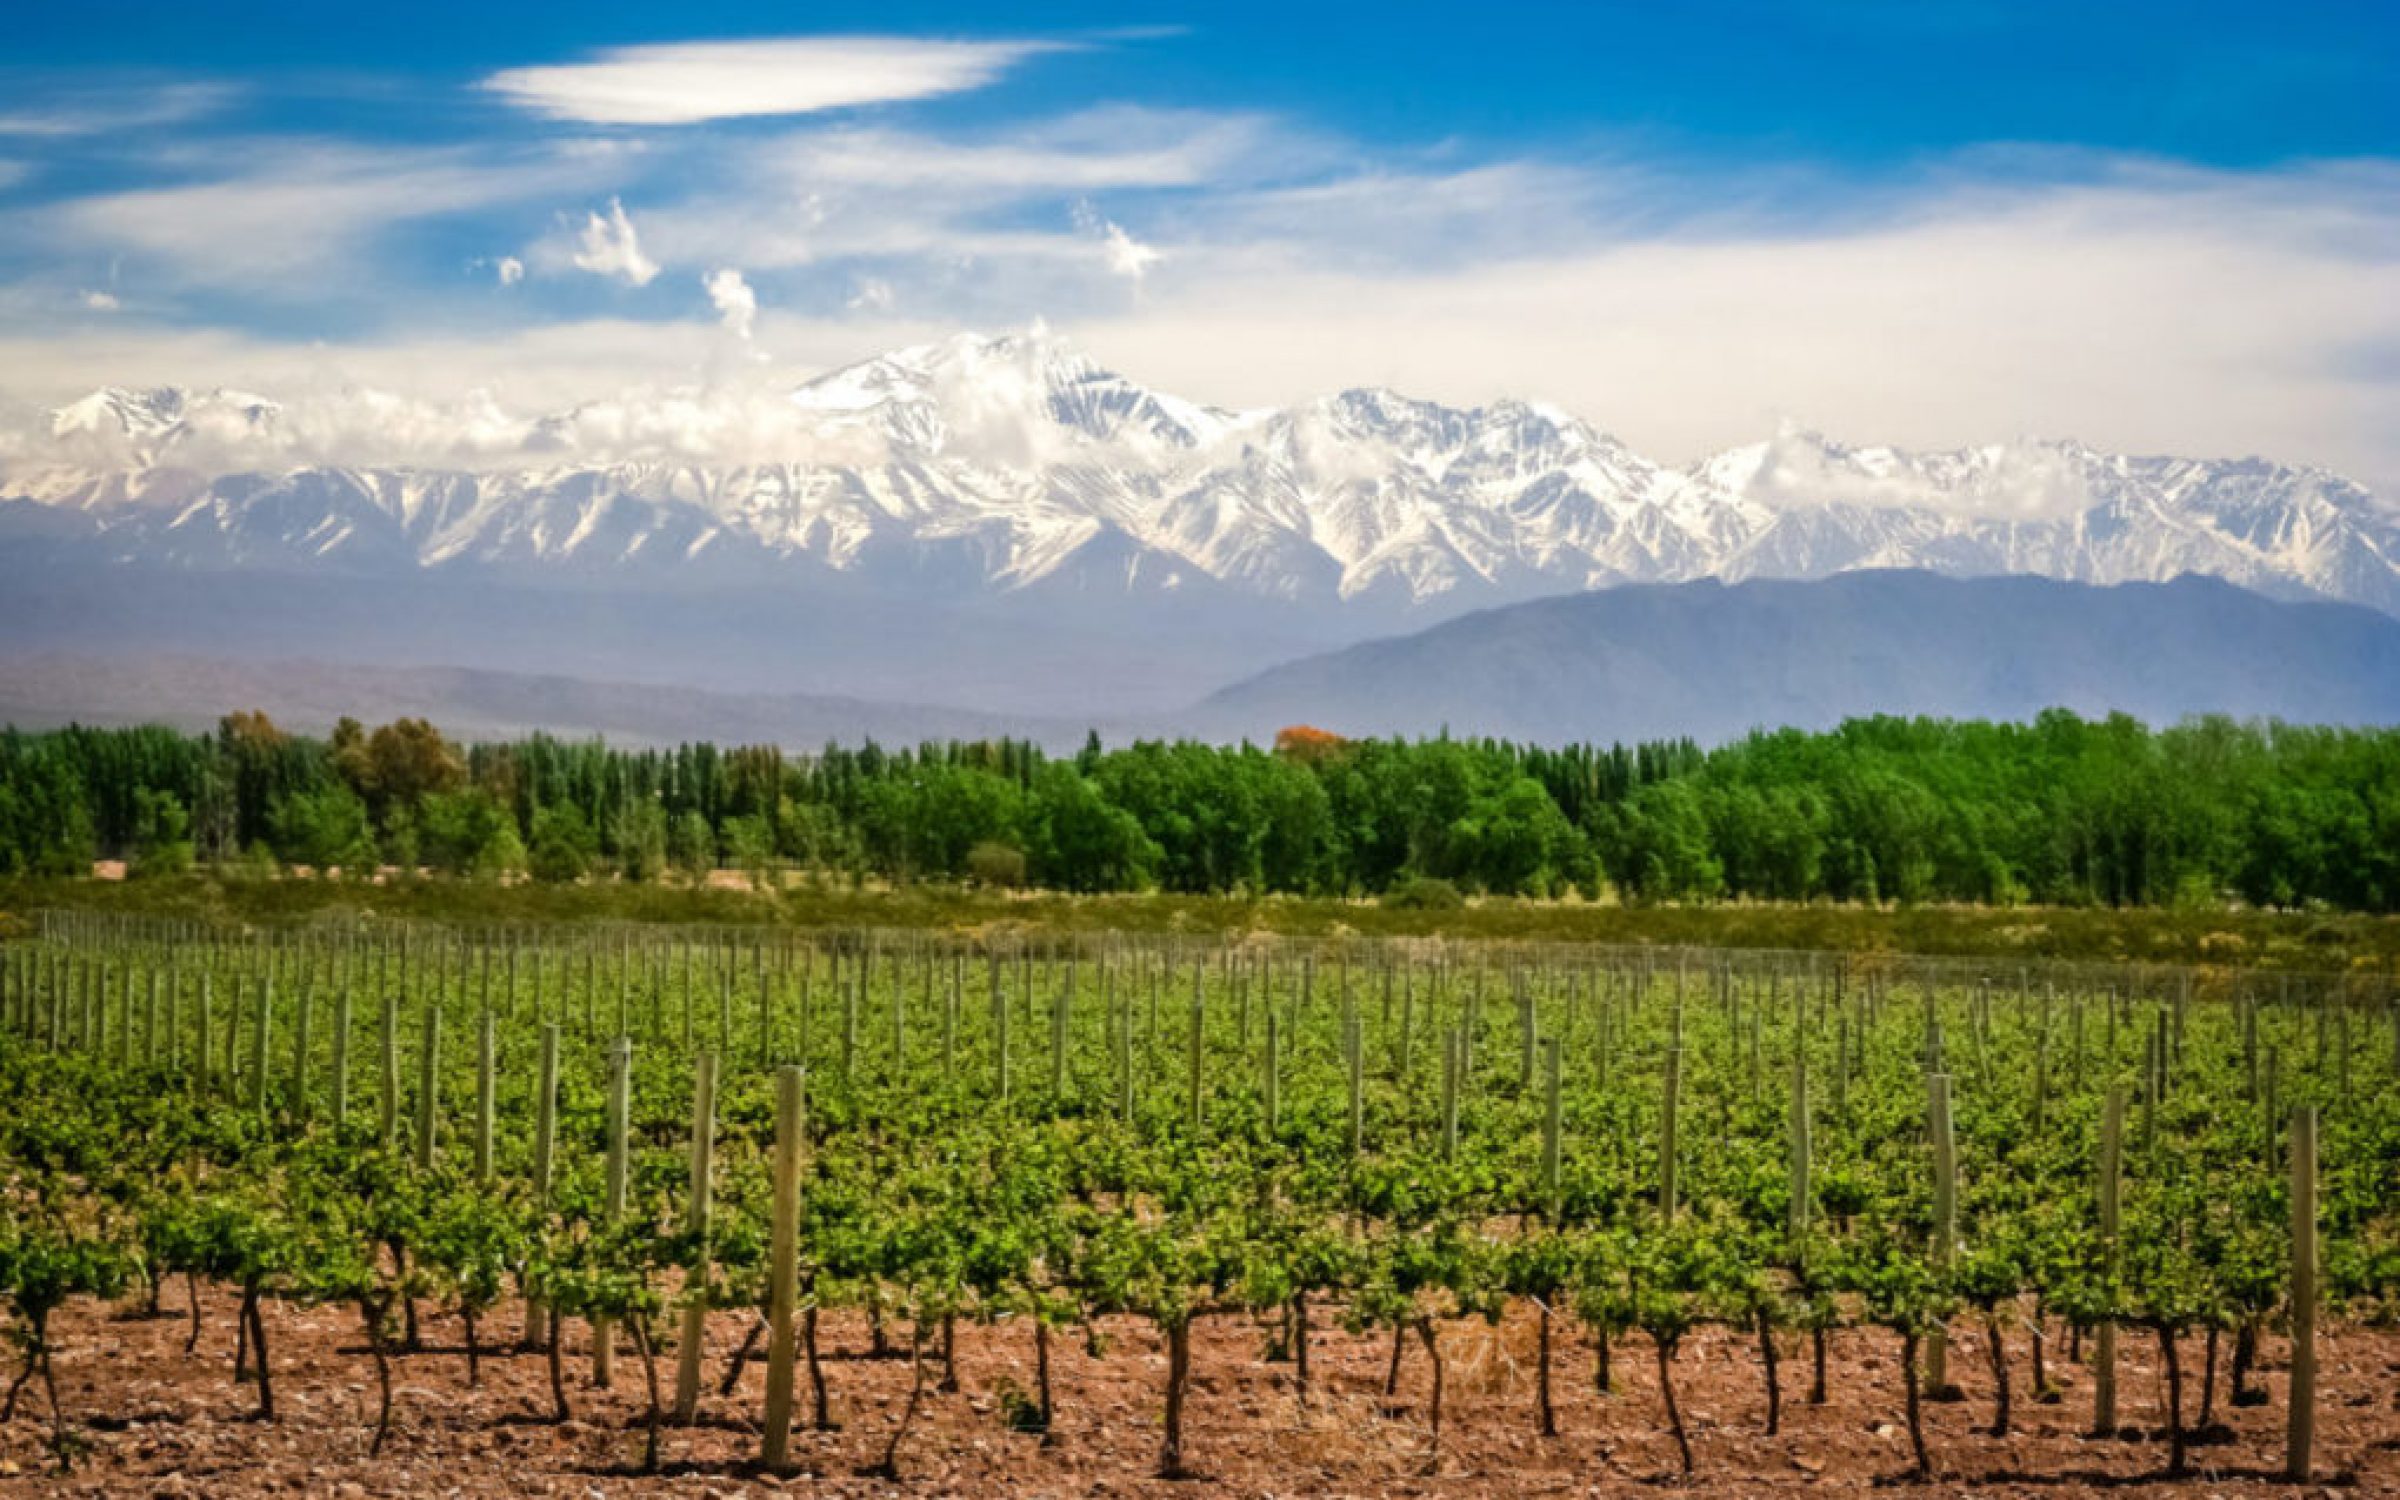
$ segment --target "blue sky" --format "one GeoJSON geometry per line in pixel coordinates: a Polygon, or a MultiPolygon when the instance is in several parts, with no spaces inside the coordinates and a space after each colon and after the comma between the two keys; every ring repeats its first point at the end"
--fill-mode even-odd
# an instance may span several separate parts
{"type": "Polygon", "coordinates": [[[334,120],[429,136],[479,122],[353,106],[351,82],[430,102],[498,68],[560,61],[607,46],[787,34],[798,17],[814,32],[1075,38],[1173,28],[1176,36],[1049,59],[956,109],[963,119],[1117,94],[1192,107],[1253,107],[1304,114],[1368,140],[1415,142],[1458,136],[1493,145],[1542,144],[1591,132],[1639,132],[1697,155],[1797,154],[1883,165],[1928,152],[2002,139],[2148,152],[2231,166],[2319,156],[2388,155],[2400,148],[2400,107],[2387,83],[2400,49],[2400,10],[2383,3],[2123,0],[2104,5],[2036,0],[1853,0],[1625,5],[1213,4],[1188,10],[1104,5],[674,4],[329,6],[280,0],[238,9],[192,3],[111,5],[106,26],[70,7],[27,8],[11,23],[9,57],[21,70],[55,77],[145,69],[249,81],[260,86],[256,117],[299,129],[334,120]]]}
{"type": "Polygon", "coordinates": [[[631,388],[773,386],[901,341],[1044,318],[1138,378],[1228,405],[1380,381],[1463,402],[1509,393],[1553,399],[1670,458],[1803,421],[1857,440],[1952,444],[2038,431],[2120,446],[2323,461],[2400,490],[2400,92],[2400,6],[2364,3],[1814,3],[1094,6],[624,4],[343,8],[279,3],[19,8],[0,68],[0,400],[38,406],[101,380],[373,385],[437,402],[479,392],[525,406],[631,388]]]}

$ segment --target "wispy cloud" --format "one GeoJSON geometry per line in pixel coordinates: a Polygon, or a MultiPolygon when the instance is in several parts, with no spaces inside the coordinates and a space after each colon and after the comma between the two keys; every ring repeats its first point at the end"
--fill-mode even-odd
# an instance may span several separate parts
{"type": "Polygon", "coordinates": [[[851,36],[698,42],[611,49],[581,63],[508,69],[484,78],[481,87],[532,113],[555,120],[608,125],[675,125],[738,117],[799,115],[870,104],[917,100],[980,88],[1031,57],[1063,49],[1064,43],[1023,40],[961,41],[893,37],[851,36]]]}
{"type": "Polygon", "coordinates": [[[891,192],[1019,193],[1188,188],[1246,182],[1264,169],[1287,170],[1303,154],[1305,138],[1265,117],[1250,114],[1116,107],[956,134],[889,128],[820,128],[796,130],[752,144],[749,162],[758,176],[812,189],[870,187],[891,192]]]}
{"type": "MultiPolygon", "coordinates": [[[[897,285],[927,278],[1007,284],[1019,270],[1063,284],[1115,266],[1118,281],[1152,262],[1161,248],[1129,240],[1115,249],[1115,260],[1093,252],[1107,231],[1070,218],[1079,203],[1096,215],[1119,198],[1216,200],[1278,174],[1321,168],[1338,155],[1315,137],[1260,116],[1116,107],[958,134],[884,128],[813,128],[696,150],[676,196],[645,211],[644,238],[669,260],[738,259],[752,274],[871,261],[858,269],[897,285]]],[[[1027,316],[1057,304],[1033,301],[1019,309],[1027,316]]]]}
{"type": "MultiPolygon", "coordinates": [[[[2243,173],[2082,162],[2070,182],[1944,183],[1893,199],[1872,222],[1844,214],[1814,227],[1778,215],[1611,236],[1577,231],[1466,264],[1333,261],[1326,249],[1347,242],[1332,225],[1300,225],[1265,245],[1245,233],[1180,241],[1173,293],[1074,324],[1104,358],[1196,398],[1234,404],[1289,400],[1368,380],[1464,402],[1516,395],[1550,399],[1615,430],[1642,449],[1681,459],[1767,434],[1788,417],[1860,441],[1949,447],[2023,434],[2084,438],[2108,448],[2210,455],[2253,453],[2336,466],[2388,492],[2400,490],[2400,432],[2388,420],[2390,388],[2348,360],[2360,347],[2400,347],[2400,167],[2368,165],[2243,173]]],[[[1344,211],[1385,233],[1394,222],[1343,196],[1344,211]]]]}
{"type": "Polygon", "coordinates": [[[0,105],[0,136],[63,138],[135,131],[188,121],[221,111],[239,95],[230,84],[208,81],[127,80],[111,84],[49,89],[18,74],[17,86],[6,89],[9,102],[0,105]]]}
{"type": "Polygon", "coordinates": [[[215,155],[242,164],[232,173],[207,179],[67,200],[29,214],[35,233],[67,253],[121,255],[150,262],[172,283],[267,292],[293,301],[329,291],[313,274],[344,265],[373,247],[379,234],[395,225],[539,201],[608,170],[602,158],[585,151],[496,152],[463,148],[374,148],[324,143],[224,142],[215,155]]]}
{"type": "Polygon", "coordinates": [[[2084,153],[1983,148],[1850,180],[1810,163],[1681,163],[1607,141],[1571,155],[1365,146],[1261,114],[1115,107],[941,129],[904,116],[713,130],[668,128],[704,119],[805,112],[975,88],[1052,44],[850,40],[624,49],[570,67],[500,74],[484,87],[548,119],[630,127],[592,134],[523,126],[440,148],[229,137],[203,130],[143,145],[144,186],[59,198],[45,142],[0,144],[40,166],[0,218],[0,389],[57,395],[70,376],[275,384],[299,367],[438,391],[483,382],[573,389],[544,410],[730,366],[807,369],[931,332],[1050,319],[1135,378],[1220,405],[1255,406],[1376,382],[1455,402],[1518,395],[1553,400],[1670,459],[1764,436],[1789,417],[1857,440],[1947,446],[2024,433],[2083,437],[2107,447],[2210,453],[2247,450],[2334,465],[2400,492],[2400,431],[2389,420],[2400,293],[2400,165],[2376,161],[2235,171],[2084,153]],[[189,287],[275,300],[287,346],[233,313],[204,345],[189,287]],[[307,310],[371,299],[385,332],[320,347],[307,310]],[[103,319],[77,300],[121,254],[140,297],[103,319]],[[681,292],[621,300],[660,321],[593,322],[609,292],[664,277],[681,292]],[[486,276],[522,287],[497,330],[486,276]]]}

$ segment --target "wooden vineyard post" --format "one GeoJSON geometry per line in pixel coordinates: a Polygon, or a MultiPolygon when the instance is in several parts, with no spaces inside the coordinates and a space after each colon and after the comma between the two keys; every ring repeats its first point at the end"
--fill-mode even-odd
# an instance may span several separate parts
{"type": "Polygon", "coordinates": [[[995,1043],[994,1058],[995,1095],[1004,1108],[1010,1099],[1010,1071],[1009,1060],[1010,1018],[1004,990],[1000,985],[995,971],[991,996],[992,1016],[995,1043]]]}
{"type": "Polygon", "coordinates": [[[715,1098],[717,1054],[705,1049],[697,1057],[694,1091],[689,1187],[686,1228],[694,1243],[693,1258],[686,1274],[674,1414],[677,1423],[689,1424],[695,1415],[700,1388],[710,1268],[708,1241],[712,1219],[715,1098]]]}
{"type": "Polygon", "coordinates": [[[842,1005],[840,1043],[840,1066],[845,1083],[855,1083],[859,1016],[864,981],[863,970],[848,983],[836,982],[842,1005]]]}
{"type": "Polygon", "coordinates": [[[1454,1160],[1457,1151],[1461,1062],[1464,1048],[1463,1031],[1457,1027],[1445,1033],[1442,1082],[1442,1156],[1445,1161],[1454,1160]]]}
{"type": "MultiPolygon", "coordinates": [[[[2106,1096],[2102,1126],[2098,1192],[2104,1274],[2113,1278],[2117,1261],[2120,1214],[2120,1183],[2125,1097],[2122,1085],[2112,1085],[2106,1096]]],[[[2116,1399],[2117,1393],[2116,1324],[2105,1320],[2095,1331],[2094,1384],[2094,1435],[2112,1435],[2117,1425],[2116,1399]]]]}
{"type": "Polygon", "coordinates": [[[1797,1257],[1805,1241],[1810,1211],[1811,1129],[1805,1038],[1796,1036],[1791,1086],[1789,1134],[1790,1164],[1788,1234],[1793,1253],[1797,1257]]]}
{"type": "Polygon", "coordinates": [[[894,968],[889,1019],[891,1047],[891,1077],[896,1081],[903,1077],[906,1052],[905,1040],[906,1032],[905,1003],[906,985],[904,966],[896,963],[894,968]]]}
{"type": "MultiPolygon", "coordinates": [[[[606,1148],[603,1224],[612,1228],[622,1220],[626,1207],[628,1180],[628,1148],[632,1046],[630,1038],[620,1034],[611,1044],[607,1063],[606,1148]]],[[[610,1319],[595,1316],[591,1321],[594,1384],[607,1390],[613,1382],[614,1329],[610,1319]]]]}
{"type": "Polygon", "coordinates": [[[1191,1002],[1187,1064],[1188,1074],[1188,1106],[1190,1125],[1196,1137],[1204,1125],[1203,1065],[1205,1008],[1198,975],[1200,969],[1195,965],[1194,995],[1191,1002]]]}
{"type": "Polygon", "coordinates": [[[1265,1123],[1270,1138],[1279,1128],[1280,1080],[1279,1075],[1279,1023],[1277,1010],[1270,1004],[1266,1011],[1265,1046],[1262,1063],[1262,1081],[1265,1123]]]}
{"type": "Polygon", "coordinates": [[[305,981],[297,991],[294,1020],[293,1052],[290,1079],[290,1107],[294,1120],[305,1124],[309,1114],[309,1062],[313,1052],[312,1039],[313,994],[305,981]]]}
{"type": "Polygon", "coordinates": [[[2346,999],[2337,1012],[2336,1059],[2337,1097],[2345,1109],[2352,1101],[2352,1044],[2351,1029],[2352,1008],[2346,999]]]}
{"type": "Polygon", "coordinates": [[[2282,1159],[2280,1091],[2280,1049],[2271,1044],[2267,1049],[2264,1062],[2264,1079],[2262,1089],[2263,1113],[2268,1141],[2268,1166],[2274,1167],[2282,1159]]]}
{"type": "Polygon", "coordinates": [[[2154,1024],[2144,1042],[2140,1153],[2146,1161],[2154,1155],[2158,1119],[2163,1093],[2163,1072],[2161,1062],[2165,1034],[2164,1019],[2162,1015],[2154,1019],[2154,1024]]]}
{"type": "MultiPolygon", "coordinates": [[[[1955,1135],[1951,1109],[1950,1074],[1928,1074],[1928,1122],[1932,1148],[1934,1179],[1932,1265],[1937,1277],[1947,1276],[1957,1249],[1957,1196],[1955,1135]]],[[[1947,1329],[1938,1321],[1926,1332],[1924,1390],[1935,1399],[1947,1399],[1952,1391],[1947,1369],[1947,1329]]]]}
{"type": "MultiPolygon", "coordinates": [[[[2255,996],[2244,994],[2239,1001],[2242,1047],[2247,1097],[2254,1104],[2260,1099],[2261,1085],[2259,1046],[2257,1024],[2257,1002],[2255,996]]],[[[2396,1031],[2396,1037],[2400,1037],[2400,1031],[2396,1031]]]]}
{"type": "Polygon", "coordinates": [[[1659,1210],[1663,1218],[1672,1218],[1678,1210],[1677,1159],[1677,1117],[1681,1075],[1682,1049],[1678,1046],[1666,1050],[1659,1152],[1659,1210]]]}
{"type": "Polygon", "coordinates": [[[1354,1161],[1363,1154],[1364,1100],[1363,1095],[1365,1046],[1362,1020],[1356,1009],[1352,1009],[1347,1019],[1345,1039],[1348,1091],[1350,1151],[1354,1161]]]}
{"type": "Polygon", "coordinates": [[[384,999],[381,1032],[381,1047],[379,1139],[385,1151],[391,1150],[397,1142],[400,1084],[399,1032],[399,1002],[396,993],[387,993],[384,999]]]}
{"type": "Polygon", "coordinates": [[[1066,1094],[1071,991],[1062,985],[1055,996],[1050,1019],[1050,1092],[1054,1105],[1064,1100],[1066,1094]]]}
{"type": "Polygon", "coordinates": [[[1560,1221],[1563,1207],[1561,1163],[1562,1105],[1560,1041],[1557,1037],[1542,1038],[1540,1049],[1544,1089],[1544,1131],[1542,1165],[1546,1210],[1553,1225],[1560,1221]]]}
{"type": "MultiPolygon", "coordinates": [[[[532,1190],[535,1207],[546,1218],[550,1204],[556,1140],[556,1104],[560,1031],[556,1022],[543,1022],[538,1066],[532,1190]]],[[[526,1312],[526,1343],[540,1347],[552,1336],[546,1311],[537,1300],[528,1298],[526,1312]]]]}
{"type": "Polygon", "coordinates": [[[1135,1112],[1135,1091],[1133,1061],[1133,1034],[1134,1026],[1131,996],[1116,1018],[1114,1027],[1117,1071],[1119,1082],[1119,1113],[1122,1120],[1130,1124],[1135,1112]]]}
{"type": "Polygon", "coordinates": [[[1848,1113],[1848,1091],[1851,1063],[1851,1014],[1846,1006],[1839,1011],[1837,1022],[1834,1080],[1835,1093],[1834,1108],[1837,1116],[1847,1120],[1848,1113]]]}
{"type": "Polygon", "coordinates": [[[199,1091],[204,1094],[210,1091],[213,1017],[213,975],[204,973],[201,980],[198,1012],[194,1075],[199,1091]]]}
{"type": "Polygon", "coordinates": [[[941,1042],[943,1077],[946,1088],[956,1083],[956,1052],[961,1001],[961,956],[953,953],[951,975],[944,1003],[942,1037],[941,1042]]]}
{"type": "Polygon", "coordinates": [[[2034,1137],[2038,1139],[2045,1133],[2049,1098],[2049,1058],[2050,1038],[2046,1003],[2036,1038],[2032,1088],[2032,1127],[2034,1137]]]}
{"type": "Polygon", "coordinates": [[[772,1199],[769,1254],[769,1336],[765,1418],[760,1464],[771,1473],[789,1468],[789,1438],[793,1407],[796,1343],[794,1332],[804,1130],[804,1074],[800,1068],[789,1066],[778,1069],[772,1169],[772,1199]]]}
{"type": "Polygon", "coordinates": [[[415,1125],[415,1162],[419,1171],[429,1171],[434,1164],[438,1118],[437,1100],[441,1013],[438,1003],[429,1002],[425,1011],[419,1060],[419,1075],[415,1125]]]}
{"type": "Polygon", "coordinates": [[[1593,1076],[1596,1087],[1604,1093],[1609,1087],[1613,1070],[1615,1034],[1621,1025],[1616,999],[1609,993],[1596,994],[1593,1008],[1594,1026],[1593,1076]]]}
{"type": "Polygon", "coordinates": [[[473,1170],[476,1182],[488,1184],[492,1175],[496,1118],[496,1018],[488,1008],[481,1014],[478,1037],[476,1108],[476,1126],[473,1155],[473,1170]]]}
{"type": "Polygon", "coordinates": [[[332,1041],[330,1103],[334,1128],[337,1135],[346,1127],[349,1101],[350,1050],[352,1027],[352,995],[348,984],[344,983],[336,991],[333,1022],[334,1032],[332,1041]]]}
{"type": "Polygon", "coordinates": [[[269,981],[262,979],[258,987],[256,1012],[251,1039],[249,1088],[251,1110],[262,1115],[267,1110],[269,1095],[268,1058],[272,1019],[272,991],[269,981]]]}
{"type": "Polygon", "coordinates": [[[2315,1429],[2318,1272],[2317,1156],[2318,1118],[2314,1106],[2295,1109],[2290,1121],[2289,1148],[2291,1167],[2290,1371],[2287,1422],[2286,1478],[2303,1484],[2311,1478],[2315,1429]]]}
{"type": "Polygon", "coordinates": [[[1521,971],[1515,974],[1513,981],[1519,1033],[1519,1091],[1530,1091],[1534,1081],[1536,1061],[1536,1033],[1535,1006],[1524,975],[1521,971]]]}
{"type": "Polygon", "coordinates": [[[764,947],[763,943],[753,947],[753,976],[757,991],[757,1054],[761,1068],[776,1066],[775,1058],[772,997],[765,966],[764,947]]]}

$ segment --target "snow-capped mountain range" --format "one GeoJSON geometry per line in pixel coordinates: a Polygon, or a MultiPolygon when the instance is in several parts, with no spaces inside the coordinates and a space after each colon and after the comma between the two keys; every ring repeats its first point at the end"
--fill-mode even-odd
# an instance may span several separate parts
{"type": "Polygon", "coordinates": [[[2028,573],[2098,584],[2208,574],[2274,595],[2330,597],[2400,614],[2400,512],[2335,473],[2265,461],[2122,457],[2066,441],[2017,441],[1948,453],[1850,447],[1798,430],[1678,468],[1658,464],[1556,408],[1510,400],[1465,411],[1378,390],[1352,390],[1287,409],[1228,412],[1141,387],[1040,329],[908,348],[766,396],[676,392],[521,418],[480,395],[443,409],[355,390],[286,404],[250,393],[104,390],[53,412],[46,427],[0,439],[0,503],[0,537],[69,538],[116,562],[190,568],[393,574],[485,567],[571,579],[806,587],[813,581],[901,597],[1202,595],[1373,615],[1421,615],[1630,582],[1821,576],[1863,568],[1923,568],[1956,575],[2028,573]]]}

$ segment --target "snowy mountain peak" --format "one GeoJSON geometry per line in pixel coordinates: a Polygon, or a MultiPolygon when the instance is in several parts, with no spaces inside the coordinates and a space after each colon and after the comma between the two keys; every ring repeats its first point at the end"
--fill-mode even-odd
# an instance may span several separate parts
{"type": "Polygon", "coordinates": [[[996,337],[970,333],[884,355],[819,376],[790,393],[794,406],[837,424],[870,427],[897,441],[942,453],[962,444],[971,451],[997,451],[1023,460],[1068,461],[1081,445],[1126,443],[1192,450],[1217,437],[1233,417],[1138,385],[1103,367],[1040,324],[996,337]]]}
{"type": "Polygon", "coordinates": [[[271,444],[282,409],[278,403],[250,393],[221,389],[197,393],[176,387],[141,389],[106,387],[50,412],[49,436],[62,458],[90,464],[143,468],[162,463],[179,452],[195,446],[223,449],[271,444]]]}
{"type": "Polygon", "coordinates": [[[2400,614],[2400,514],[2336,474],[2266,462],[2112,456],[2077,442],[2026,438],[1942,452],[1845,444],[1798,426],[1678,469],[1661,466],[1558,408],[1513,399],[1460,408],[1364,386],[1278,410],[1229,412],[1138,384],[1040,325],[994,336],[965,334],[863,360],[791,388],[715,386],[640,392],[542,417],[511,413],[482,391],[443,404],[358,389],[321,392],[288,409],[247,392],[104,389],[52,412],[47,429],[1,441],[0,499],[34,499],[85,513],[109,558],[195,567],[507,568],[782,582],[840,572],[868,590],[949,598],[1039,590],[1277,599],[1326,609],[1450,610],[1624,582],[1826,574],[1868,567],[1922,567],[1955,574],[2024,572],[2098,583],[2205,573],[2273,593],[2344,598],[2400,614]]]}

